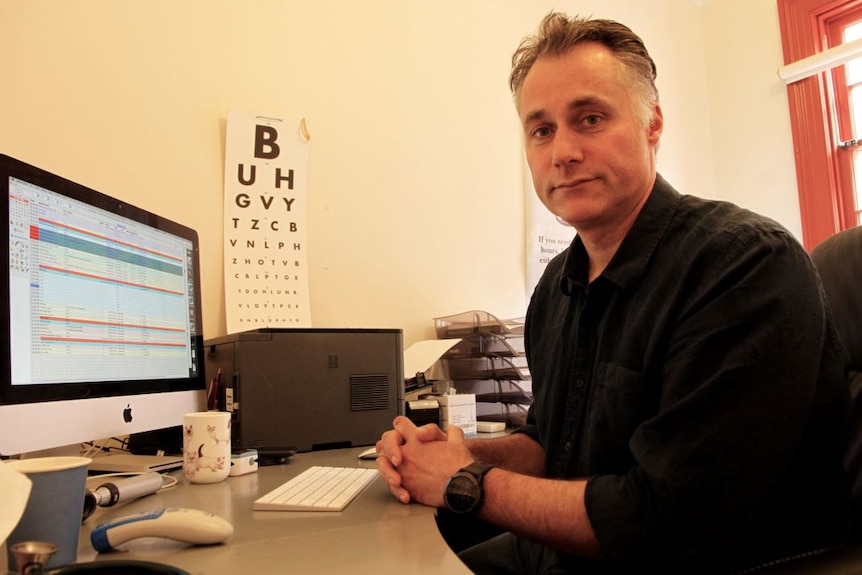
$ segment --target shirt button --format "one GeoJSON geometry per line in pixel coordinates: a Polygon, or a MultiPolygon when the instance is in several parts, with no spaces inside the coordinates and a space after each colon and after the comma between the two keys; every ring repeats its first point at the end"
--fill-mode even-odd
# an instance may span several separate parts
{"type": "Polygon", "coordinates": [[[580,378],[576,380],[576,387],[580,388],[584,386],[584,380],[580,378]]]}
{"type": "Polygon", "coordinates": [[[569,452],[572,448],[572,443],[567,441],[564,445],[564,449],[569,452]]]}

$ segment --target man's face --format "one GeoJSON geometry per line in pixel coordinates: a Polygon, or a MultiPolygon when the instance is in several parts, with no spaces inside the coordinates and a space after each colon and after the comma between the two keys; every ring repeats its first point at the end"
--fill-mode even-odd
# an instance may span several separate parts
{"type": "Polygon", "coordinates": [[[639,119],[630,74],[607,47],[591,42],[578,45],[564,55],[539,57],[527,74],[520,93],[518,110],[525,136],[525,151],[537,194],[545,206],[555,215],[574,226],[581,233],[605,233],[632,221],[649,194],[655,177],[655,151],[662,128],[661,111],[656,103],[649,126],[639,119]]]}

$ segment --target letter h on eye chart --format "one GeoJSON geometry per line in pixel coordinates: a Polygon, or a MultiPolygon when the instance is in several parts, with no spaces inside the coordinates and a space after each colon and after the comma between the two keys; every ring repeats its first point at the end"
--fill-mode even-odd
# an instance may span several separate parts
{"type": "Polygon", "coordinates": [[[311,327],[306,237],[307,217],[307,181],[309,136],[304,119],[287,119],[231,110],[228,115],[225,158],[224,211],[224,273],[227,332],[232,333],[265,327],[311,327]]]}

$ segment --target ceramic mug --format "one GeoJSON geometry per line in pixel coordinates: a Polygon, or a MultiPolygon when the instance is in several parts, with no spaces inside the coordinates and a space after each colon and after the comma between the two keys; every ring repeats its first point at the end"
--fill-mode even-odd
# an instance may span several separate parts
{"type": "Polygon", "coordinates": [[[188,413],[184,415],[183,430],[183,469],[185,477],[193,483],[214,483],[222,481],[229,475],[231,463],[231,414],[227,412],[208,411],[202,412],[188,413]]]}

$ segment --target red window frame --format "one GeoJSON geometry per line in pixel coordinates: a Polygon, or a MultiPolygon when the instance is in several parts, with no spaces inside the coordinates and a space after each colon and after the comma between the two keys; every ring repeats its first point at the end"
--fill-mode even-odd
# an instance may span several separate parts
{"type": "MultiPolygon", "coordinates": [[[[857,224],[847,220],[854,218],[853,211],[847,209],[847,201],[852,202],[852,183],[840,156],[837,144],[840,140],[839,129],[831,120],[836,104],[831,82],[826,80],[826,72],[787,85],[804,244],[809,250],[831,235],[857,224]]],[[[843,14],[862,8],[862,0],[777,0],[785,65],[828,49],[828,24],[843,14]]]]}
{"type": "MultiPolygon", "coordinates": [[[[855,189],[853,159],[856,151],[850,149],[835,152],[836,175],[841,192],[836,200],[836,204],[841,230],[856,226],[859,222],[854,194],[855,189]]],[[[833,115],[836,133],[835,145],[843,141],[862,138],[862,134],[853,134],[852,105],[845,66],[837,66],[831,70],[833,81],[833,94],[832,101],[834,105],[833,115]]],[[[835,46],[843,42],[844,29],[848,26],[862,21],[862,5],[849,10],[842,7],[838,16],[827,18],[824,24],[824,30],[829,46],[835,46]]]]}

